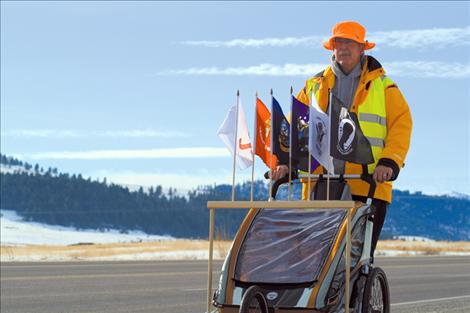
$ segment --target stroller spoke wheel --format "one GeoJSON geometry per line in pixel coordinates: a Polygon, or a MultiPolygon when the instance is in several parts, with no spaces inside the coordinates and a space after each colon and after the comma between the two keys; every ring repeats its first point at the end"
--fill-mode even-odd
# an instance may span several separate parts
{"type": "Polygon", "coordinates": [[[373,295],[370,300],[370,304],[372,309],[372,312],[383,312],[383,294],[382,290],[381,283],[377,277],[373,280],[372,293],[373,295]]]}
{"type": "Polygon", "coordinates": [[[362,313],[389,313],[390,311],[389,292],[387,280],[384,272],[379,268],[375,268],[369,272],[369,276],[366,283],[364,294],[363,305],[364,303],[362,313]]]}

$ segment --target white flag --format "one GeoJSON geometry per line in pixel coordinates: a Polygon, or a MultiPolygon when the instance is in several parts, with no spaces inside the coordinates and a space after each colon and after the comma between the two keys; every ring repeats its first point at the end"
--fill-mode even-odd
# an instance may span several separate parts
{"type": "Polygon", "coordinates": [[[252,147],[244,112],[243,108],[240,101],[238,108],[238,128],[236,132],[237,118],[237,104],[233,105],[228,112],[226,117],[219,129],[217,133],[229,150],[233,156],[235,148],[235,142],[236,142],[236,160],[240,169],[245,169],[252,165],[252,147]],[[237,137],[235,141],[235,132],[237,137]]]}
{"type": "Polygon", "coordinates": [[[333,159],[330,154],[329,144],[330,128],[330,121],[328,115],[321,110],[314,95],[312,93],[311,98],[312,98],[310,107],[309,120],[309,150],[312,155],[330,174],[334,174],[333,159]]]}

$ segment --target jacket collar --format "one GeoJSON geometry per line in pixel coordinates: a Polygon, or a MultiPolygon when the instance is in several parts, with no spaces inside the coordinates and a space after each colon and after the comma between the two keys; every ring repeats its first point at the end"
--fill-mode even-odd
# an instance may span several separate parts
{"type": "MultiPolygon", "coordinates": [[[[363,66],[360,80],[365,84],[385,74],[385,72],[381,65],[374,57],[367,55],[363,66]]],[[[316,75],[315,77],[321,79],[326,79],[327,85],[328,83],[329,88],[332,88],[334,84],[335,78],[331,65],[330,64],[323,72],[316,75]]]]}

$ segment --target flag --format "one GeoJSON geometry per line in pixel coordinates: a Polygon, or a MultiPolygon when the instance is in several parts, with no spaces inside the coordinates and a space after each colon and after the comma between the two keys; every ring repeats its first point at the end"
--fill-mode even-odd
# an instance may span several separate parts
{"type": "Polygon", "coordinates": [[[272,96],[272,145],[273,153],[277,158],[280,164],[289,165],[289,136],[290,128],[289,123],[284,115],[280,106],[276,99],[272,96]]]}
{"type": "Polygon", "coordinates": [[[331,130],[332,128],[330,147],[332,156],[337,159],[359,164],[369,164],[374,162],[370,143],[367,138],[363,135],[357,116],[354,112],[349,112],[338,98],[333,95],[330,102],[332,103],[331,110],[331,130]]]}
{"type": "Polygon", "coordinates": [[[330,133],[330,123],[328,115],[321,110],[317,103],[314,94],[310,97],[312,98],[310,107],[309,120],[309,141],[310,151],[312,155],[330,174],[334,174],[333,158],[331,157],[329,147],[328,145],[330,133]]]}
{"type": "MultiPolygon", "coordinates": [[[[304,171],[308,171],[309,166],[308,161],[309,151],[309,106],[298,100],[292,95],[292,108],[291,112],[292,134],[292,141],[291,139],[292,148],[291,153],[293,166],[304,171]]],[[[310,155],[310,168],[312,173],[317,168],[319,164],[314,157],[310,155]]]]}
{"type": "Polygon", "coordinates": [[[225,144],[233,156],[236,149],[236,162],[240,169],[245,169],[252,165],[252,157],[251,142],[242,105],[240,102],[237,109],[237,104],[233,105],[228,112],[224,120],[217,133],[218,135],[225,144]],[[237,112],[238,110],[238,126],[237,123],[237,112]],[[235,132],[237,137],[235,141],[235,132]],[[235,148],[235,142],[237,146],[235,148]]]}
{"type": "MultiPolygon", "coordinates": [[[[271,161],[271,115],[269,111],[263,102],[258,98],[256,100],[256,125],[255,148],[255,154],[259,156],[268,167],[270,167],[271,161]]],[[[272,168],[274,169],[277,162],[277,158],[273,154],[273,164],[272,168]]]]}

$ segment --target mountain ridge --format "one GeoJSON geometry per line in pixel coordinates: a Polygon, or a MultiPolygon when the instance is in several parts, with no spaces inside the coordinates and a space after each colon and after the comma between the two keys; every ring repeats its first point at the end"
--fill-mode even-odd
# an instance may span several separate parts
{"type": "MultiPolygon", "coordinates": [[[[208,211],[205,203],[210,200],[227,200],[231,198],[231,185],[201,186],[189,191],[186,196],[179,195],[176,189],[170,188],[165,194],[161,186],[150,187],[146,192],[141,186],[136,192],[112,183],[93,181],[89,178],[85,179],[81,175],[60,173],[55,169],[41,170],[40,165],[30,166],[28,171],[1,172],[1,208],[17,211],[31,221],[44,222],[52,225],[71,226],[81,229],[87,228],[104,229],[116,228],[121,231],[139,230],[149,234],[166,235],[188,238],[206,238],[208,233],[208,211]]],[[[420,236],[438,240],[470,240],[470,199],[447,196],[429,196],[419,192],[413,193],[407,191],[393,190],[394,200],[388,210],[387,217],[382,233],[382,238],[391,238],[395,236],[420,236]]],[[[234,235],[248,210],[219,210],[216,215],[216,232],[219,237],[230,237],[234,235]]],[[[254,181],[255,200],[265,200],[269,189],[266,181],[254,181]]],[[[252,184],[248,182],[236,185],[237,200],[248,200],[252,184]]],[[[300,183],[294,186],[294,193],[299,194],[300,183]]],[[[9,162],[10,158],[2,156],[2,162],[9,162]]],[[[25,165],[8,163],[3,165],[21,166],[25,165]]]]}

